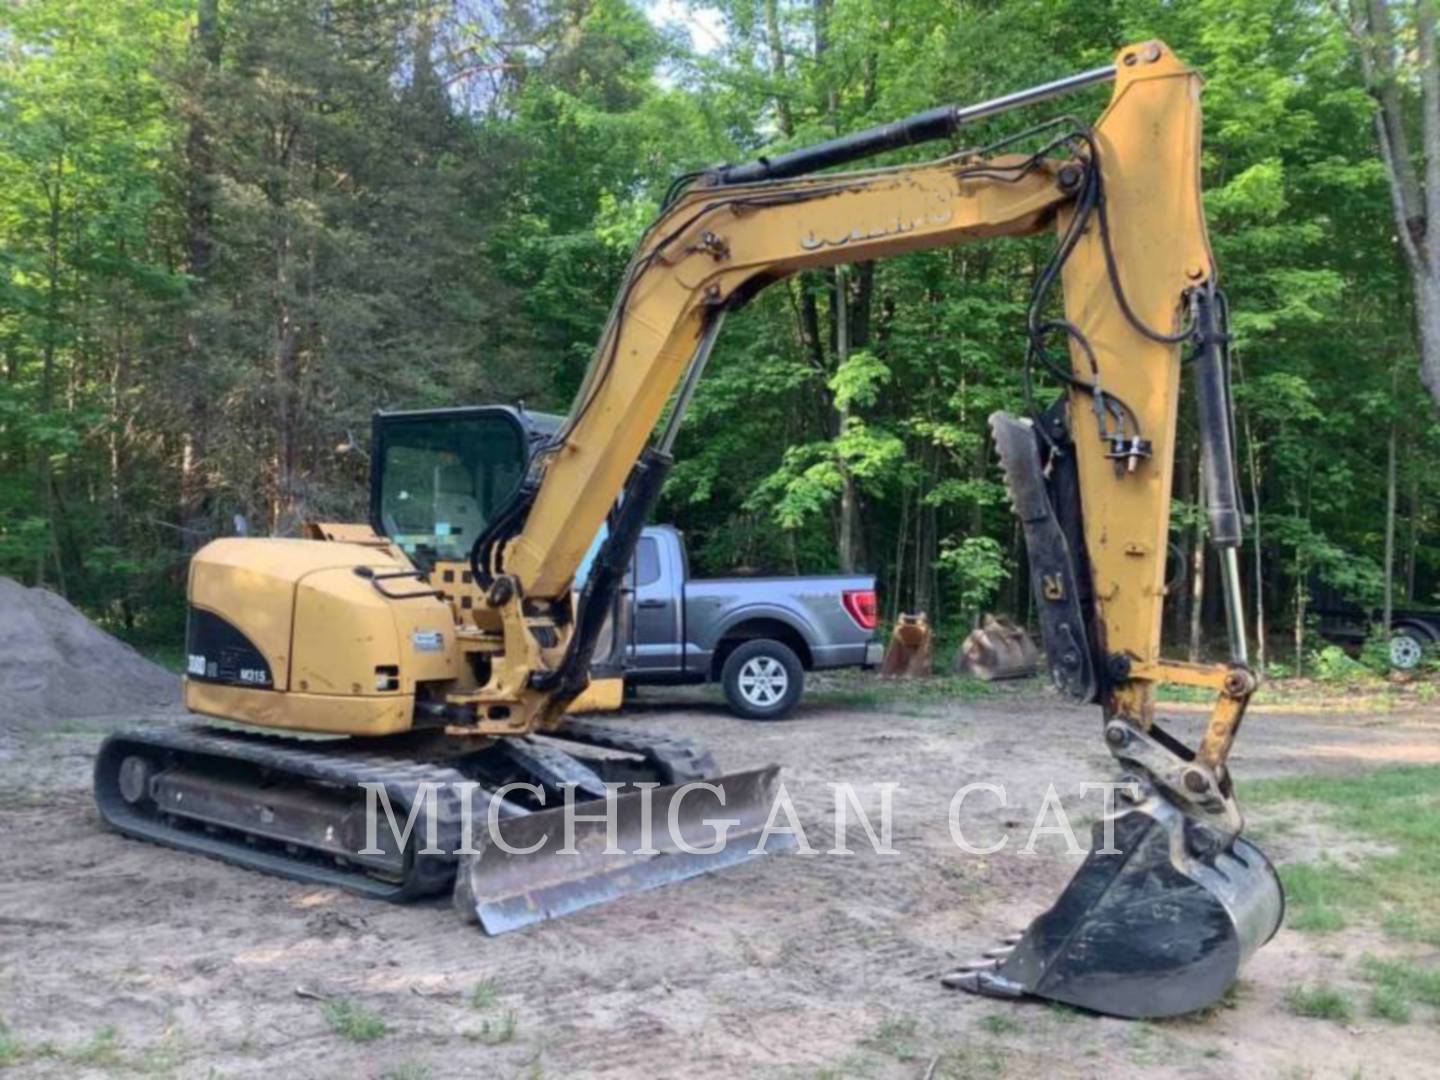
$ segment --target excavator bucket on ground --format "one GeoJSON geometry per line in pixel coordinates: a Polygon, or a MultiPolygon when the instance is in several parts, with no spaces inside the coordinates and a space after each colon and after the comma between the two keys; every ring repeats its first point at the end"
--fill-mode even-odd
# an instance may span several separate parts
{"type": "Polygon", "coordinates": [[[971,675],[985,681],[993,681],[1033,676],[1037,673],[1039,664],[1038,650],[1026,631],[1009,619],[1001,616],[987,615],[982,626],[969,634],[955,657],[954,670],[956,674],[971,675]]]}
{"type": "Polygon", "coordinates": [[[879,675],[889,678],[917,678],[930,676],[933,672],[933,634],[925,612],[916,614],[900,613],[882,662],[879,675]]]}
{"type": "Polygon", "coordinates": [[[478,922],[488,935],[496,935],[550,918],[794,847],[793,835],[766,836],[765,828],[778,786],[779,768],[773,766],[704,781],[624,791],[607,799],[502,818],[493,829],[476,829],[478,854],[466,856],[459,867],[454,898],[460,913],[478,922]]]}
{"type": "Polygon", "coordinates": [[[1239,837],[1215,851],[1206,851],[1206,837],[1163,797],[1155,795],[1112,819],[1113,847],[1105,848],[1105,821],[1096,826],[1092,851],[1053,907],[1037,918],[1021,936],[944,980],[948,985],[998,998],[1039,997],[1105,1014],[1129,1018],[1157,1018],[1182,1014],[1212,1005],[1223,996],[1248,958],[1274,935],[1283,917],[1283,890],[1271,864],[1257,848],[1239,837]]]}

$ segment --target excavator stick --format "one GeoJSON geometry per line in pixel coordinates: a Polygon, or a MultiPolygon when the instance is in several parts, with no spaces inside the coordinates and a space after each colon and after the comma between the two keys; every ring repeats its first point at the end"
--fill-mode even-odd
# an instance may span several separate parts
{"type": "Polygon", "coordinates": [[[785,833],[767,838],[765,828],[778,786],[779,767],[770,767],[706,780],[663,786],[615,788],[608,798],[576,806],[568,805],[499,820],[493,829],[476,829],[478,854],[466,856],[459,869],[454,898],[460,913],[478,922],[487,934],[496,935],[602,903],[791,848],[795,838],[785,833]]]}
{"type": "Polygon", "coordinates": [[[947,985],[998,998],[1037,997],[1124,1018],[1155,1018],[1179,1015],[1215,1004],[1234,982],[1243,963],[1278,930],[1283,912],[1283,894],[1273,866],[1259,850],[1239,837],[1218,851],[1206,852],[1207,839],[1188,826],[1184,815],[1162,796],[1153,795],[1096,826],[1091,852],[1054,905],[1034,920],[1017,942],[946,978],[947,985]],[[1105,847],[1106,824],[1113,830],[1113,847],[1105,847]]]}

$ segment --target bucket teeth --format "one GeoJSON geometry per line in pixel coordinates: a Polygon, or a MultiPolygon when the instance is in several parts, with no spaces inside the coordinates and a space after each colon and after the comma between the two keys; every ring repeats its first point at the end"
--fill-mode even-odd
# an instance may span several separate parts
{"type": "Polygon", "coordinates": [[[973,959],[960,964],[955,973],[943,977],[948,979],[958,975],[979,971],[995,970],[999,965],[999,959],[982,959],[973,959]]]}
{"type": "Polygon", "coordinates": [[[942,977],[941,981],[944,986],[986,996],[1013,999],[1025,996],[1026,990],[1021,984],[1002,977],[992,970],[961,970],[942,977]]]}

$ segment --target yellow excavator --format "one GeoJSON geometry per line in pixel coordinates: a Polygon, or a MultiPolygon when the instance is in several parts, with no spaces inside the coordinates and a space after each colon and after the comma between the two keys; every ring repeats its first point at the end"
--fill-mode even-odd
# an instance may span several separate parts
{"type": "Polygon", "coordinates": [[[1102,706],[1104,742],[1131,783],[1062,896],[1023,933],[945,980],[966,990],[1003,997],[1039,996],[1118,1016],[1170,1016],[1214,1003],[1281,922],[1283,895],[1270,863],[1246,839],[1226,759],[1257,680],[1247,663],[1237,555],[1243,524],[1234,471],[1226,306],[1205,228],[1200,188],[1200,79],[1160,41],[1125,47],[1111,65],[974,106],[941,108],[814,146],[680,177],[631,259],[593,361],[567,417],[539,431],[517,410],[482,410],[455,424],[424,414],[377,429],[371,524],[318,526],[309,539],[219,539],[195,555],[190,572],[186,703],[198,722],[117,732],[100,748],[94,781],[101,816],[120,832],[269,871],[401,900],[451,890],[459,907],[493,933],[749,857],[763,846],[776,769],[722,776],[695,745],[577,718],[567,710],[586,690],[640,531],[670,469],[672,445],[725,317],[771,283],[807,269],[1050,230],[1059,240],[1036,280],[1026,322],[1023,375],[1030,416],[993,415],[996,446],[1023,529],[1048,664],[1062,694],[1102,706]],[[1201,666],[1163,658],[1159,645],[1182,360],[1192,368],[1212,540],[1219,548],[1230,634],[1230,662],[1201,666]],[[1006,111],[1113,81],[1111,102],[1093,127],[1065,117],[926,163],[838,173],[827,169],[937,138],[1006,111]],[[1169,682],[1213,691],[1216,703],[1196,747],[1156,724],[1156,688],[1169,682]],[[691,781],[707,781],[735,824],[728,845],[696,845],[697,815],[716,812],[691,781]],[[607,800],[559,850],[543,843],[586,799],[607,800]],[[477,851],[455,842],[473,817],[492,825],[477,851]],[[1058,402],[1036,401],[1036,375],[1063,385],[1058,402]],[[365,836],[383,801],[393,836],[365,836]],[[605,537],[577,591],[577,572],[606,521],[605,537]]]}

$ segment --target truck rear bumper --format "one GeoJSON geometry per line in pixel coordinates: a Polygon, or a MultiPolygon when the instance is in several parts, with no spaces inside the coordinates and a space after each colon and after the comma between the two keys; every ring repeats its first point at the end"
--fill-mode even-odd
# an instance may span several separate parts
{"type": "Polygon", "coordinates": [[[844,667],[871,667],[879,664],[883,657],[883,644],[876,642],[861,642],[848,644],[812,646],[812,667],[817,670],[844,667]]]}

